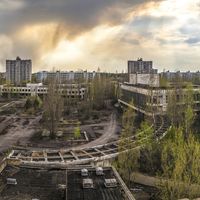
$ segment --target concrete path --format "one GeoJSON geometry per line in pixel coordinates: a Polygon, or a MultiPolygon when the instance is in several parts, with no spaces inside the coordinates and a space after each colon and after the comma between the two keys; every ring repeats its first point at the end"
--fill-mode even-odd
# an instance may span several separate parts
{"type": "Polygon", "coordinates": [[[118,129],[116,118],[116,114],[114,113],[113,112],[110,118],[110,121],[104,133],[104,134],[97,139],[86,144],[81,145],[76,147],[70,148],[70,149],[74,150],[88,148],[93,147],[99,145],[105,144],[111,141],[112,140],[114,140],[118,138],[117,133],[116,135],[117,131],[117,127],[118,129]]]}

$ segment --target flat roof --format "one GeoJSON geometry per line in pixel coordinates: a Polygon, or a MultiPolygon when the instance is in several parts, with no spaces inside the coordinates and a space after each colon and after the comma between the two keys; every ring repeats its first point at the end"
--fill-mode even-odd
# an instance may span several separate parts
{"type": "Polygon", "coordinates": [[[53,170],[31,169],[25,168],[11,167],[7,166],[4,170],[0,175],[0,183],[3,188],[4,186],[4,188],[0,195],[0,199],[3,200],[30,200],[34,199],[45,200],[65,200],[65,190],[63,189],[59,189],[59,185],[65,185],[66,183],[66,170],[53,170]],[[6,182],[6,178],[12,178],[16,179],[17,183],[17,185],[7,185],[6,182]]]}
{"type": "Polygon", "coordinates": [[[94,188],[90,189],[84,189],[82,184],[84,179],[86,179],[86,177],[82,177],[81,174],[81,169],[72,170],[68,170],[67,173],[67,200],[125,200],[121,186],[118,182],[117,187],[110,188],[106,188],[104,184],[105,183],[105,179],[111,179],[116,178],[112,169],[113,168],[103,168],[104,174],[105,175],[96,175],[96,169],[91,169],[88,169],[88,178],[93,180],[94,188]]]}
{"type": "MultiPolygon", "coordinates": [[[[121,182],[119,175],[114,172],[112,167],[103,168],[103,175],[96,175],[96,168],[88,166],[88,176],[81,176],[81,170],[82,166],[79,166],[74,169],[45,169],[31,168],[11,166],[7,166],[0,175],[0,200],[31,200],[35,199],[44,200],[126,200],[124,186],[121,182]],[[110,180],[116,180],[116,187],[107,187],[105,185],[105,179],[110,180]],[[16,185],[11,184],[7,184],[7,178],[11,178],[16,180],[16,185]],[[83,188],[83,182],[87,184],[93,184],[91,188],[83,188]]],[[[130,199],[135,199],[131,197],[130,199]]],[[[126,193],[127,196],[127,190],[126,193]]]]}

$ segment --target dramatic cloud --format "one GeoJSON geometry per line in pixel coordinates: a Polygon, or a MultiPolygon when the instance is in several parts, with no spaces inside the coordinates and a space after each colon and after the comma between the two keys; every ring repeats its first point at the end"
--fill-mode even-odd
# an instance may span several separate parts
{"type": "Polygon", "coordinates": [[[179,66],[179,65],[187,67],[191,63],[188,56],[192,56],[193,64],[200,66],[200,61],[198,61],[199,45],[199,28],[197,28],[200,21],[199,8],[199,0],[173,0],[148,0],[63,0],[0,0],[0,46],[1,50],[0,59],[0,64],[1,70],[5,70],[5,59],[19,56],[33,59],[34,67],[34,71],[55,68],[66,70],[81,68],[95,70],[100,66],[102,70],[113,71],[126,69],[127,59],[135,59],[142,56],[146,59],[154,59],[156,64],[162,69],[164,67],[179,66]],[[189,48],[191,53],[186,56],[189,48]],[[183,53],[186,59],[182,59],[183,53]]]}

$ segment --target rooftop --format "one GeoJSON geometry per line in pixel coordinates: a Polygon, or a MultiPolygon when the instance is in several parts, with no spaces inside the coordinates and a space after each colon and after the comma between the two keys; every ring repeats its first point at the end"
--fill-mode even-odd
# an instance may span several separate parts
{"type": "Polygon", "coordinates": [[[67,196],[67,200],[125,200],[124,193],[124,192],[119,182],[117,180],[117,184],[116,187],[106,187],[105,184],[105,179],[114,180],[116,179],[116,177],[112,169],[113,168],[104,168],[103,170],[104,174],[102,175],[96,175],[96,170],[92,168],[93,169],[88,169],[88,175],[87,180],[93,181],[93,188],[83,188],[83,182],[85,181],[86,177],[81,176],[81,170],[68,170],[67,175],[67,189],[68,187],[67,196]]]}
{"type": "Polygon", "coordinates": [[[3,190],[0,194],[0,199],[3,200],[30,200],[34,199],[45,200],[65,200],[65,190],[61,189],[59,189],[59,185],[65,185],[66,181],[66,170],[51,170],[33,169],[13,167],[9,167],[7,166],[4,170],[2,174],[0,176],[0,183],[1,187],[0,189],[4,189],[3,190]],[[6,184],[6,180],[7,178],[11,178],[16,179],[17,183],[17,185],[10,185],[6,184]]]}
{"type": "Polygon", "coordinates": [[[103,173],[98,174],[96,168],[87,165],[88,175],[86,176],[82,176],[81,171],[85,166],[80,166],[75,169],[45,169],[31,168],[12,166],[7,166],[0,175],[0,200],[31,200],[35,199],[42,200],[123,200],[128,199],[132,200],[134,199],[128,190],[119,176],[115,169],[111,168],[112,167],[103,168],[103,173]]]}

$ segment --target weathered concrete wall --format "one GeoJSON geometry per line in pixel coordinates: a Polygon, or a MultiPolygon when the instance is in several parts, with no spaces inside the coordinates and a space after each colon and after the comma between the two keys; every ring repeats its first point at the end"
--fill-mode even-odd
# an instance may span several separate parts
{"type": "Polygon", "coordinates": [[[129,83],[135,85],[137,84],[137,74],[130,74],[129,77],[129,83]]]}
{"type": "Polygon", "coordinates": [[[136,85],[135,84],[147,85],[155,87],[159,87],[160,83],[159,78],[159,74],[130,74],[129,76],[129,80],[130,84],[136,85]]]}

